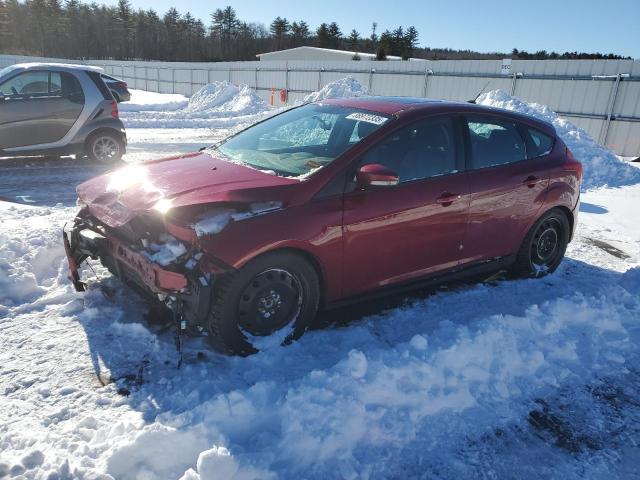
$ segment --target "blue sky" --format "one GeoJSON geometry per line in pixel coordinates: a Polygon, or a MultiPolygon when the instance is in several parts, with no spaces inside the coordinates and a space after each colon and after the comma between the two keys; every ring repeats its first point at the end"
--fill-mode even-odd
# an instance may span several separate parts
{"type": "MultiPolygon", "coordinates": [[[[414,25],[420,33],[419,45],[483,51],[510,51],[513,47],[530,51],[539,50],[609,52],[640,58],[640,0],[519,0],[438,0],[316,0],[310,1],[286,0],[199,1],[195,0],[130,0],[134,8],[152,8],[163,14],[172,4],[182,13],[190,12],[208,25],[210,12],[230,4],[242,20],[261,22],[267,25],[278,15],[286,17],[289,21],[304,19],[315,29],[322,22],[336,21],[345,33],[354,28],[367,37],[371,33],[371,22],[378,21],[378,30],[391,29],[399,25],[414,25]]],[[[105,0],[109,4],[115,4],[118,0],[105,0]]]]}

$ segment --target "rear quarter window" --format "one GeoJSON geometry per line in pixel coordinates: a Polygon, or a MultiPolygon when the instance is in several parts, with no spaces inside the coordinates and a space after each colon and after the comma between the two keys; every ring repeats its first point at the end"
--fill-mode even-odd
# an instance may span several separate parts
{"type": "Polygon", "coordinates": [[[93,82],[96,86],[102,95],[105,100],[113,100],[113,97],[109,89],[105,84],[101,76],[101,74],[95,71],[91,71],[87,70],[85,72],[93,82]]]}
{"type": "Polygon", "coordinates": [[[528,150],[528,158],[535,158],[547,155],[552,151],[554,144],[554,138],[535,129],[531,128],[527,128],[526,130],[530,140],[530,144],[528,150]]]}

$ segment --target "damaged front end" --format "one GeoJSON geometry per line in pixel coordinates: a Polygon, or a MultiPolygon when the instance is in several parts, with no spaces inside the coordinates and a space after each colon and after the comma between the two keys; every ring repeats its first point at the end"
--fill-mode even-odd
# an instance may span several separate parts
{"type": "Polygon", "coordinates": [[[283,209],[282,203],[273,201],[246,204],[224,204],[202,205],[193,208],[161,213],[155,209],[136,215],[124,224],[109,225],[87,207],[81,209],[69,230],[63,229],[63,240],[69,264],[69,277],[77,291],[84,291],[87,285],[81,280],[79,269],[82,263],[88,259],[99,260],[113,275],[146,297],[163,303],[180,316],[180,322],[184,322],[193,331],[205,332],[216,278],[235,271],[233,267],[210,255],[206,255],[200,241],[205,237],[218,234],[230,224],[283,209]]]}
{"type": "Polygon", "coordinates": [[[177,225],[172,225],[153,215],[142,215],[122,226],[114,228],[102,223],[84,207],[75,218],[72,228],[63,230],[63,240],[69,266],[69,277],[77,291],[83,291],[87,288],[80,276],[79,268],[86,259],[98,259],[116,277],[147,298],[164,303],[169,308],[180,315],[180,322],[200,330],[206,325],[215,277],[233,269],[225,265],[214,263],[199,250],[197,238],[193,230],[177,225]]]}

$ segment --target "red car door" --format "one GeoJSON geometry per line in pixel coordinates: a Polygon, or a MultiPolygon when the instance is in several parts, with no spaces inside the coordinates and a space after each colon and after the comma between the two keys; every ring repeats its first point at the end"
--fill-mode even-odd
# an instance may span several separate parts
{"type": "Polygon", "coordinates": [[[398,174],[400,183],[396,186],[362,190],[358,189],[345,194],[343,223],[344,253],[343,295],[349,296],[375,288],[410,280],[456,266],[460,260],[460,250],[466,227],[469,200],[468,180],[463,167],[464,161],[460,149],[456,147],[458,135],[454,120],[447,116],[439,116],[418,121],[393,132],[365,153],[358,163],[358,167],[368,164],[380,164],[398,174]]]}
{"type": "Polygon", "coordinates": [[[515,253],[528,228],[539,216],[548,182],[551,163],[550,148],[546,151],[540,151],[541,155],[527,155],[527,151],[536,148],[531,143],[531,137],[527,138],[527,127],[501,119],[474,116],[467,119],[471,159],[471,167],[468,173],[471,193],[469,213],[469,222],[464,243],[464,262],[470,262],[490,259],[515,253]]]}

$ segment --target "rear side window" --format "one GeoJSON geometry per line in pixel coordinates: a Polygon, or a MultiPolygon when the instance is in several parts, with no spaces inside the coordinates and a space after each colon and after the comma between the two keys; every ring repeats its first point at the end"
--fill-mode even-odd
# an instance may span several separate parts
{"type": "Polygon", "coordinates": [[[472,117],[467,120],[469,133],[473,168],[484,168],[512,163],[527,159],[525,144],[519,132],[516,124],[512,122],[472,117]]]}
{"type": "Polygon", "coordinates": [[[551,137],[537,130],[528,127],[526,130],[531,142],[528,149],[528,158],[534,158],[547,155],[552,151],[554,143],[554,139],[551,137]]]}

